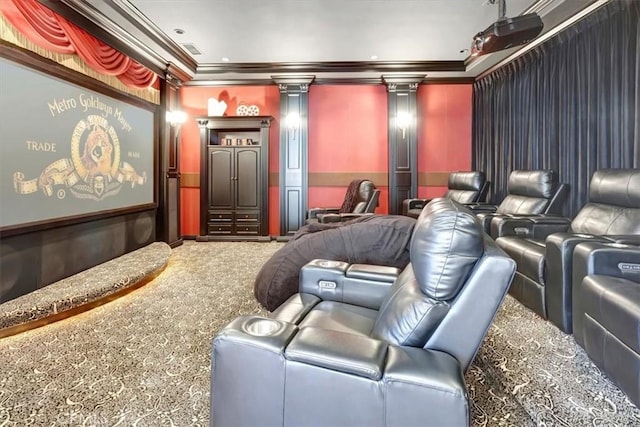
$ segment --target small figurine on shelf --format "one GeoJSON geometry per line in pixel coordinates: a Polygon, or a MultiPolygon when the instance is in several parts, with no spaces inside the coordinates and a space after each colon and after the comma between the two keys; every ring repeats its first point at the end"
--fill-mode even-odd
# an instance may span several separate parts
{"type": "Polygon", "coordinates": [[[213,98],[209,98],[208,101],[208,115],[211,116],[223,116],[226,110],[227,106],[226,102],[224,101],[218,101],[217,99],[213,98]]]}
{"type": "Polygon", "coordinates": [[[239,116],[258,116],[259,114],[259,107],[256,105],[247,105],[243,102],[240,102],[236,110],[236,114],[239,116]]]}

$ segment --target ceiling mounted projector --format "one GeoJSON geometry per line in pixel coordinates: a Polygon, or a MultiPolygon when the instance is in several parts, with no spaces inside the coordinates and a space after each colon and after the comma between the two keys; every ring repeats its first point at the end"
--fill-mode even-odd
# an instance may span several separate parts
{"type": "Polygon", "coordinates": [[[485,30],[475,35],[471,47],[471,56],[478,56],[510,48],[516,46],[525,44],[529,42],[539,35],[543,28],[543,23],[540,17],[537,13],[531,13],[511,18],[504,17],[506,7],[503,0],[501,2],[501,17],[494,23],[485,30]]]}

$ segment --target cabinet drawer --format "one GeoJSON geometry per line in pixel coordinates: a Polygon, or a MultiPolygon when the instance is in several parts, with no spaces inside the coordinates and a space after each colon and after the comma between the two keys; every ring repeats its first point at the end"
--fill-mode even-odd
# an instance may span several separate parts
{"type": "Polygon", "coordinates": [[[259,213],[257,212],[236,212],[235,214],[235,218],[237,222],[258,222],[259,220],[259,213]]]}
{"type": "Polygon", "coordinates": [[[258,235],[259,233],[259,224],[251,224],[239,223],[237,224],[236,225],[236,235],[258,235]]]}
{"type": "Polygon", "coordinates": [[[232,230],[232,224],[222,224],[224,223],[218,224],[210,224],[212,223],[208,224],[208,234],[211,235],[227,235],[231,234],[232,230]]]}
{"type": "Polygon", "coordinates": [[[233,218],[233,213],[231,212],[215,212],[209,211],[209,222],[231,222],[233,218]]]}

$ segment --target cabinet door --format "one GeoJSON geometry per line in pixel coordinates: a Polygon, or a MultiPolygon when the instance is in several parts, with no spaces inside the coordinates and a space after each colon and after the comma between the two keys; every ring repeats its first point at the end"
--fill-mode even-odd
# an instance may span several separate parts
{"type": "Polygon", "coordinates": [[[236,184],[236,209],[259,209],[260,205],[260,190],[261,186],[260,177],[260,147],[253,147],[251,148],[236,148],[235,180],[236,184]]]}
{"type": "Polygon", "coordinates": [[[210,147],[209,150],[208,174],[209,180],[209,194],[208,198],[209,202],[209,208],[224,209],[234,209],[234,177],[235,177],[233,148],[210,147]]]}

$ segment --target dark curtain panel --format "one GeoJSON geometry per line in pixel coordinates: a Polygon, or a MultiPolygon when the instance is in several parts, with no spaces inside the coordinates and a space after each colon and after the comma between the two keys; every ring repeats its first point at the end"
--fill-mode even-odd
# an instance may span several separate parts
{"type": "Polygon", "coordinates": [[[553,169],[559,173],[560,181],[570,184],[569,198],[564,213],[572,218],[587,201],[588,184],[593,171],[603,168],[640,168],[640,0],[616,0],[609,3],[540,46],[475,83],[473,97],[473,169],[485,171],[492,184],[491,201],[500,202],[506,194],[509,173],[516,169],[553,169]]]}

